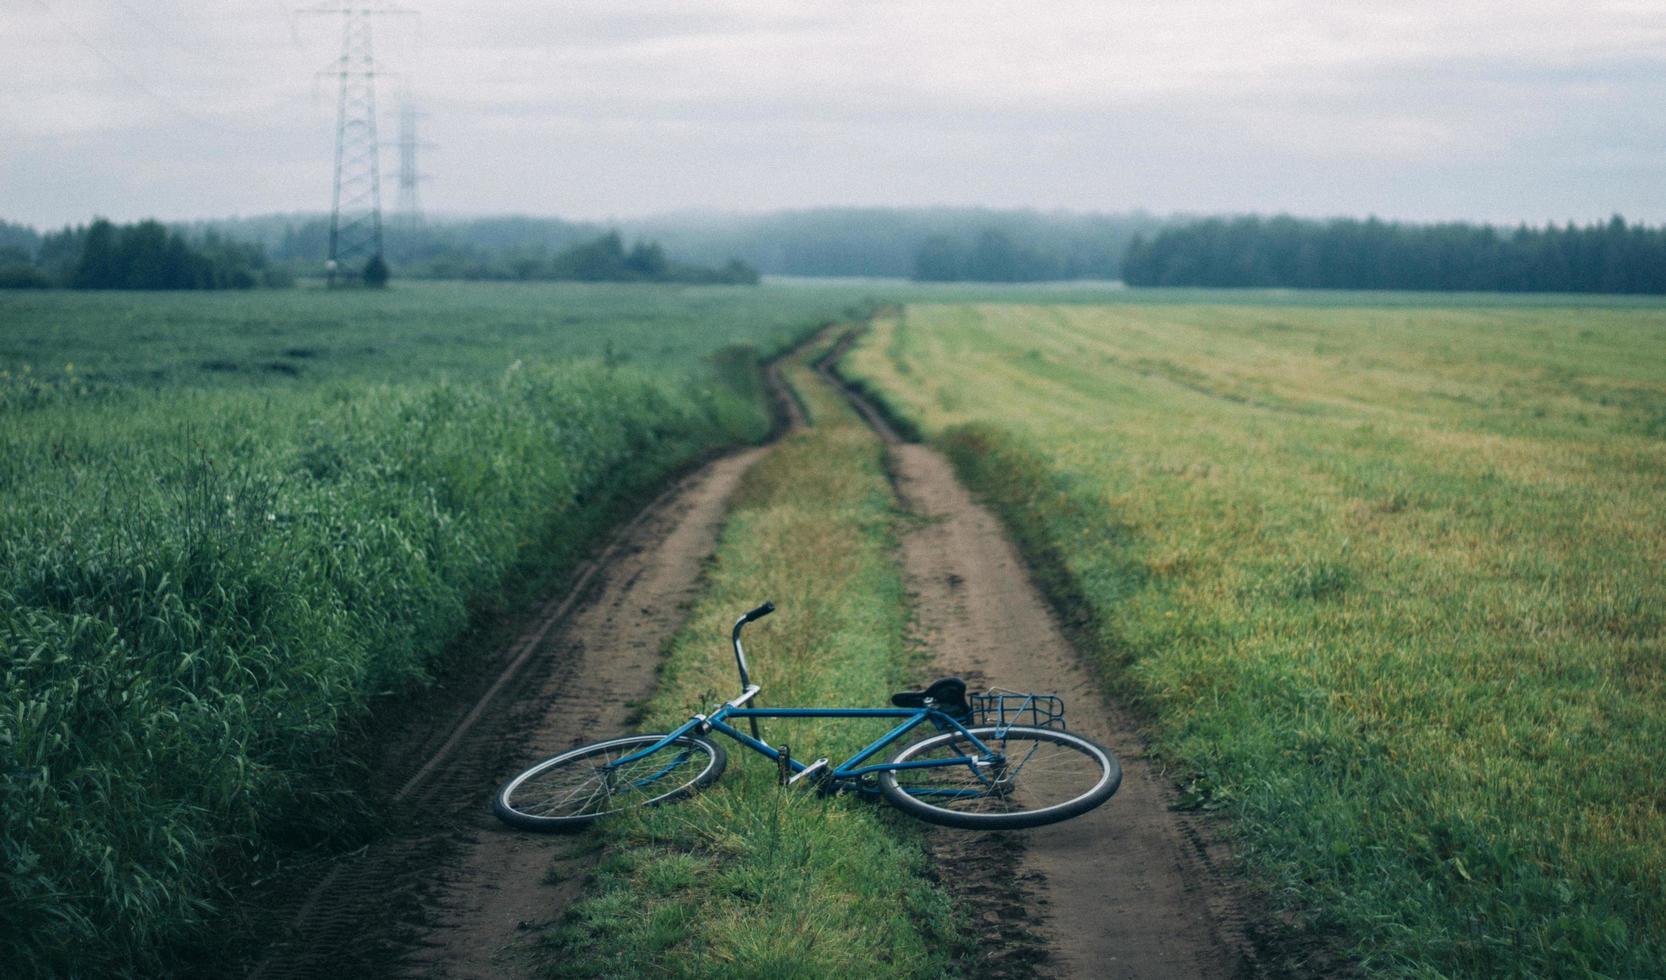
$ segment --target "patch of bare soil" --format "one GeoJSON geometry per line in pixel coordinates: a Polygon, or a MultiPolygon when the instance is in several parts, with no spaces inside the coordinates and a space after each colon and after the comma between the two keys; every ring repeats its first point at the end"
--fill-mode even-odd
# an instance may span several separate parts
{"type": "Polygon", "coordinates": [[[945,867],[943,879],[970,903],[983,927],[979,971],[992,976],[1035,975],[1108,978],[1225,978],[1257,973],[1244,934],[1243,900],[1222,869],[1229,855],[1197,820],[1170,809],[1175,790],[1150,764],[1145,745],[1125,713],[1107,700],[1066,639],[997,517],[970,497],[944,456],[923,445],[902,443],[873,408],[847,389],[860,411],[890,443],[890,466],[901,503],[918,519],[902,540],[916,635],[942,673],[963,676],[975,690],[992,685],[1009,690],[1059,694],[1065,701],[1068,728],[1113,750],[1125,773],[1118,795],[1090,814],[1050,826],[995,837],[945,829],[932,847],[945,867]]]}

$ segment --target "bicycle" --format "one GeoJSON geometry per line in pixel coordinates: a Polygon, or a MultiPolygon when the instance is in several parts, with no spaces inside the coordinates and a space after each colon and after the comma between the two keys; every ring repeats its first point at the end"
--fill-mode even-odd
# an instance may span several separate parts
{"type": "Polygon", "coordinates": [[[1113,753],[1064,729],[1062,701],[1055,696],[996,691],[968,696],[963,679],[941,678],[922,690],[896,693],[891,708],[748,708],[762,689],[751,681],[741,638],[742,627],[775,611],[768,602],[739,617],[730,634],[743,692],[667,733],[624,736],[568,750],[530,768],[502,785],[493,798],[493,812],[512,827],[543,831],[579,829],[602,817],[636,807],[660,805],[684,799],[715,782],[727,766],[727,751],[706,735],[716,731],[775,761],[782,786],[814,785],[822,794],[853,790],[877,795],[915,818],[962,829],[1001,830],[1034,827],[1073,818],[1100,806],[1117,791],[1123,774],[1113,753]],[[807,764],[792,757],[789,746],[772,747],[761,739],[757,721],[768,718],[896,718],[897,726],[838,766],[823,757],[807,764]],[[937,733],[906,744],[887,762],[871,763],[872,758],[929,722],[937,733]],[[733,719],[746,719],[751,735],[728,723],[733,719]]]}

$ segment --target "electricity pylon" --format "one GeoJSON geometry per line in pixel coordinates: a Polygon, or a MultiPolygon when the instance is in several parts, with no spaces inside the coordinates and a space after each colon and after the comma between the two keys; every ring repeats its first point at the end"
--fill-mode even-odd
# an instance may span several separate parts
{"type": "Polygon", "coordinates": [[[336,147],[328,260],[325,266],[329,284],[334,287],[338,274],[349,274],[346,263],[382,258],[383,248],[375,94],[375,79],[382,71],[373,56],[372,23],[376,15],[414,13],[379,0],[325,2],[299,10],[305,14],[342,14],[342,45],[340,57],[319,73],[339,77],[336,147]]]}
{"type": "Polygon", "coordinates": [[[434,144],[419,139],[417,132],[419,114],[407,90],[402,98],[400,110],[399,135],[396,145],[399,151],[399,166],[397,211],[405,228],[414,228],[422,222],[418,191],[419,182],[428,178],[419,172],[417,160],[418,150],[431,148],[434,144]]]}

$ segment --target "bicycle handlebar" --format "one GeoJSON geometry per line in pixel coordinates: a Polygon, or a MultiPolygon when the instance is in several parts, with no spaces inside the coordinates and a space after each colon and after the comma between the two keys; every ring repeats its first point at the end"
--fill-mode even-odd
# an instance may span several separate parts
{"type": "Polygon", "coordinates": [[[735,622],[732,632],[732,642],[743,690],[751,683],[740,639],[742,628],[748,623],[767,616],[775,610],[773,602],[767,602],[744,614],[735,622]]]}

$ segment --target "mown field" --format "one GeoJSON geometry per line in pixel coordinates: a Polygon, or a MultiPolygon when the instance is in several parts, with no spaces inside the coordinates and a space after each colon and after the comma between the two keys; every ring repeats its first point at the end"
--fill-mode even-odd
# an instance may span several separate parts
{"type": "Polygon", "coordinates": [[[1056,599],[1078,616],[1109,683],[1144,709],[1156,744],[1184,785],[1182,804],[1230,813],[1241,860],[1290,921],[1289,949],[1339,949],[1374,974],[1659,976],[1666,972],[1666,514],[1666,308],[1656,304],[1533,303],[1323,294],[1288,303],[1264,294],[1248,305],[1141,303],[1137,292],[1115,305],[919,304],[879,321],[845,370],[884,398],[894,413],[945,448],[1018,533],[1056,599]]]}
{"type": "Polygon", "coordinates": [[[508,594],[557,577],[639,494],[714,447],[759,439],[769,429],[756,363],[839,313],[856,295],[847,290],[433,285],[360,293],[0,295],[0,772],[0,942],[9,972],[88,975],[149,970],[210,935],[228,889],[261,866],[274,845],[364,829],[366,812],[340,750],[376,699],[426,681],[454,638],[508,594]]]}

